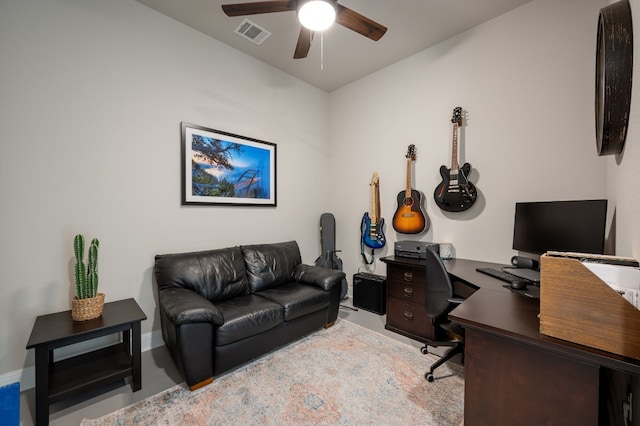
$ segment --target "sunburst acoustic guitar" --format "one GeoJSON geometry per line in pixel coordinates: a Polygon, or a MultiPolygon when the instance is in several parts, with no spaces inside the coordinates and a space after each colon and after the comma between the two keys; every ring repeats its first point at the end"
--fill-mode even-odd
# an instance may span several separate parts
{"type": "Polygon", "coordinates": [[[460,167],[458,161],[458,129],[462,124],[462,108],[456,107],[453,111],[451,122],[453,123],[453,131],[452,154],[451,169],[441,165],[440,172],[443,181],[436,187],[434,194],[435,202],[442,210],[452,212],[459,212],[467,210],[475,203],[477,196],[477,191],[475,186],[468,179],[471,168],[471,164],[467,163],[460,167]]]}
{"type": "Polygon", "coordinates": [[[410,144],[406,156],[406,189],[398,194],[397,199],[398,206],[392,221],[393,228],[399,233],[412,234],[418,234],[428,229],[428,220],[422,210],[422,206],[421,193],[411,187],[411,163],[416,160],[415,145],[410,144]]]}

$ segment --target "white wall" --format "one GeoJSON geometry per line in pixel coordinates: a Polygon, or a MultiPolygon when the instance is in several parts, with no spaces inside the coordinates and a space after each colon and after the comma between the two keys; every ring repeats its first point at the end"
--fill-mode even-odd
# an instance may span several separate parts
{"type": "MultiPolygon", "coordinates": [[[[380,173],[382,215],[386,221],[387,246],[380,252],[381,256],[393,254],[394,241],[409,239],[453,243],[457,257],[506,263],[515,252],[511,248],[515,202],[564,199],[607,198],[605,181],[607,158],[597,157],[594,130],[594,61],[598,11],[607,3],[601,0],[576,1],[537,0],[336,91],[331,94],[331,140],[333,209],[338,219],[338,246],[343,249],[345,269],[350,276],[364,265],[359,256],[360,218],[369,208],[369,182],[374,171],[380,173]],[[452,131],[450,119],[456,105],[468,110],[468,118],[460,134],[460,162],[472,163],[471,180],[479,190],[479,198],[470,210],[460,213],[445,213],[434,203],[433,192],[440,180],[439,167],[445,163],[450,168],[452,131]],[[408,144],[416,144],[418,155],[414,167],[414,187],[424,194],[426,212],[432,221],[431,229],[424,235],[397,234],[390,223],[397,206],[396,195],[405,188],[405,156],[408,144]]],[[[385,274],[384,265],[376,261],[375,273],[385,274]]]]}
{"type": "MultiPolygon", "coordinates": [[[[630,0],[634,30],[634,67],[630,118],[627,136],[624,150],[622,154],[614,156],[608,156],[607,163],[607,191],[611,199],[615,201],[616,207],[617,247],[618,253],[636,258],[640,257],[640,197],[637,190],[640,179],[640,148],[638,144],[640,137],[640,66],[636,58],[640,58],[640,26],[640,0],[630,0]]],[[[609,3],[616,3],[610,0],[609,3]]]]}
{"type": "Polygon", "coordinates": [[[33,364],[33,351],[24,350],[36,316],[69,309],[72,295],[72,238],[77,233],[100,238],[100,284],[108,302],[134,296],[149,318],[143,322],[143,333],[159,328],[152,278],[153,259],[156,253],[209,249],[241,244],[298,239],[304,260],[312,263],[320,252],[318,237],[318,218],[326,208],[329,190],[323,177],[328,165],[328,94],[130,0],[3,0],[0,6],[0,266],[2,277],[0,289],[0,375],[33,364]],[[180,205],[180,121],[192,123],[277,143],[278,208],[234,207],[185,207],[180,205]]]}

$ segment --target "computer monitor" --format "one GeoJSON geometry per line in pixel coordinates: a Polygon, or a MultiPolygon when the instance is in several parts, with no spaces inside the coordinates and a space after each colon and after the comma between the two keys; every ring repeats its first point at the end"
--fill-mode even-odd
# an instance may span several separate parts
{"type": "Polygon", "coordinates": [[[548,251],[558,251],[603,254],[604,250],[607,206],[607,200],[580,200],[576,201],[517,202],[515,208],[513,243],[513,249],[524,252],[540,255],[548,251]]]}

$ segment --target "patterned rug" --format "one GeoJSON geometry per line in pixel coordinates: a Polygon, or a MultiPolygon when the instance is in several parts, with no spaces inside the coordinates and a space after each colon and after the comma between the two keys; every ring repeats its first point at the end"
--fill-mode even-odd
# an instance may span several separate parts
{"type": "Polygon", "coordinates": [[[386,425],[412,425],[457,426],[463,423],[464,378],[461,367],[448,363],[436,370],[436,381],[430,384],[423,378],[428,366],[438,358],[432,355],[422,355],[418,349],[345,320],[339,320],[333,327],[316,332],[285,347],[215,378],[213,383],[192,393],[182,384],[95,420],[84,419],[81,426],[108,425],[130,426],[161,425],[386,425]]]}

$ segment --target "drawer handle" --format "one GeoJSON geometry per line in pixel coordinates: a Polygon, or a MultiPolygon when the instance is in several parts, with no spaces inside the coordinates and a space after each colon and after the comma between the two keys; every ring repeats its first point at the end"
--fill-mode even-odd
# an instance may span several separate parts
{"type": "Polygon", "coordinates": [[[403,276],[405,281],[410,282],[413,280],[413,273],[409,272],[404,272],[403,276]]]}
{"type": "Polygon", "coordinates": [[[403,290],[404,294],[404,296],[408,298],[412,298],[413,296],[414,291],[413,288],[409,287],[405,287],[403,290]]]}
{"type": "Polygon", "coordinates": [[[409,321],[412,321],[413,319],[413,312],[409,312],[405,311],[404,314],[405,319],[409,321]]]}

